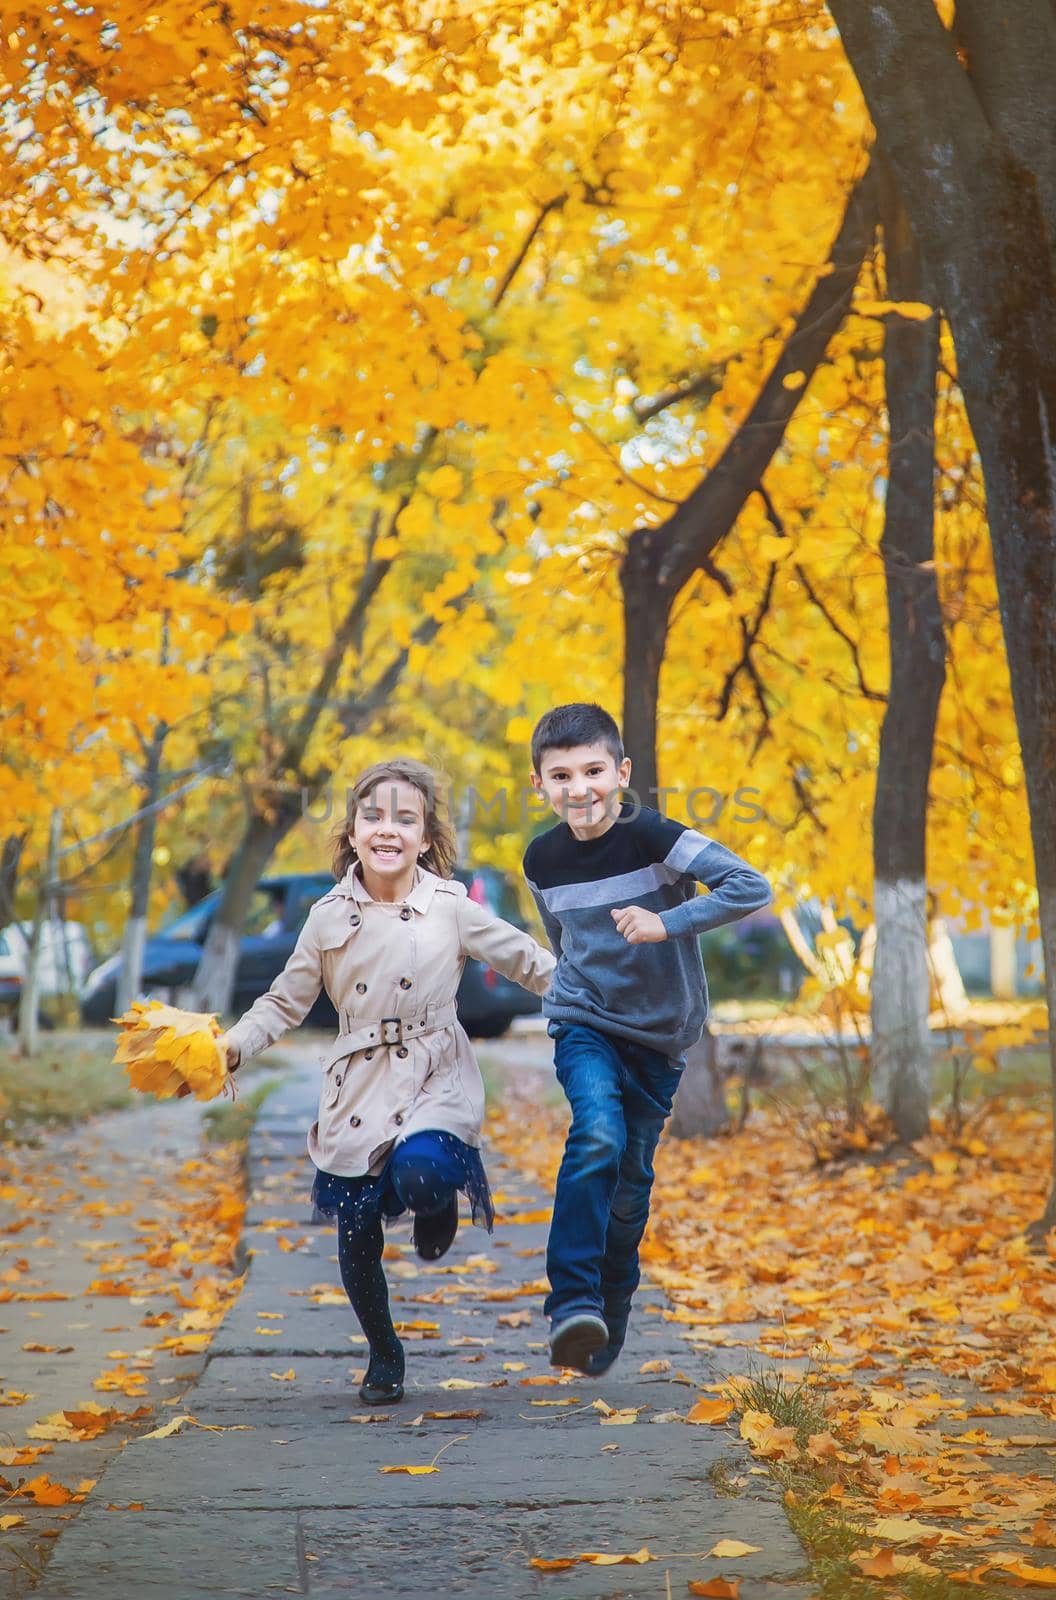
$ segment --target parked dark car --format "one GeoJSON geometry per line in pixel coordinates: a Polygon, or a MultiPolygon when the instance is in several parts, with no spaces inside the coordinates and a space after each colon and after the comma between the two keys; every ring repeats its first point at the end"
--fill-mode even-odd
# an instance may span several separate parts
{"type": "MultiPolygon", "coordinates": [[[[231,1010],[239,1015],[264,993],[285,965],[313,902],[333,888],[333,878],[324,874],[278,874],[262,880],[254,891],[244,927],[231,1010]]],[[[171,1002],[192,980],[222,891],[217,890],[161,928],[146,942],[141,990],[145,995],[171,1002]]],[[[459,1016],[467,1032],[476,1037],[497,1037],[506,1031],[515,1016],[539,1012],[540,999],[474,959],[467,960],[457,997],[459,1016]]],[[[456,872],[473,899],[519,927],[526,926],[509,876],[489,866],[456,872]]],[[[80,1000],[84,1023],[104,1024],[115,1015],[117,979],[122,958],[116,953],[89,974],[80,1000]]],[[[308,1026],[335,1028],[335,1011],[323,990],[305,1021],[308,1026]]]]}

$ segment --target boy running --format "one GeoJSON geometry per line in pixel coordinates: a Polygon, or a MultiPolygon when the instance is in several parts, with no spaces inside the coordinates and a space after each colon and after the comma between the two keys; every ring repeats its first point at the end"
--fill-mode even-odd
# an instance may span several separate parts
{"type": "Polygon", "coordinates": [[[563,821],[530,843],[522,864],[558,962],[542,1005],[555,1046],[555,1070],[573,1111],[557,1185],[547,1256],[551,1364],[598,1376],[609,1370],[624,1344],[632,1298],[639,1281],[638,1249],[648,1219],[653,1154],[679,1082],[685,1051],[702,1036],[709,1000],[697,935],[765,906],[772,897],[767,880],[724,846],[652,809],[618,799],[632,769],[615,720],[596,704],[578,703],[555,707],[540,719],[532,736],[532,781],[563,821]],[[711,892],[698,897],[698,881],[711,892]]]}

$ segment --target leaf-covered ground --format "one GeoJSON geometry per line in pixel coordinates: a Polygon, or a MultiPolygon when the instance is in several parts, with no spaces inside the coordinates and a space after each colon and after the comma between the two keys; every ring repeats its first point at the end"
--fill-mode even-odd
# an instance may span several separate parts
{"type": "MultiPolygon", "coordinates": [[[[997,1100],[973,1136],[953,1145],[937,1134],[888,1163],[871,1156],[819,1167],[786,1116],[755,1110],[741,1133],[713,1140],[665,1141],[658,1152],[653,1217],[643,1252],[647,1273],[676,1303],[661,1314],[683,1326],[688,1342],[715,1352],[717,1401],[734,1401],[732,1425],[783,1481],[789,1508],[808,1543],[831,1544],[818,1510],[840,1527],[838,1575],[825,1593],[848,1593],[856,1579],[898,1579],[903,1593],[954,1585],[1056,1587],[1056,1275],[1052,1253],[1032,1254],[1023,1231],[1039,1214],[1045,1197],[1050,1130],[1043,1103],[997,1100]]],[[[491,1137],[518,1165],[549,1187],[556,1176],[566,1122],[562,1106],[517,1105],[517,1086],[491,1122],[491,1137]]],[[[650,1304],[646,1279],[639,1306],[650,1304]]]]}
{"type": "Polygon", "coordinates": [[[241,1285],[236,1254],[244,1215],[244,1183],[237,1148],[202,1144],[200,1116],[188,1107],[140,1103],[132,1109],[65,1130],[52,1126],[34,1142],[0,1147],[0,1500],[0,1573],[5,1593],[21,1594],[38,1582],[49,1545],[93,1488],[108,1459],[128,1438],[166,1420],[198,1373],[213,1330],[241,1285]]]}

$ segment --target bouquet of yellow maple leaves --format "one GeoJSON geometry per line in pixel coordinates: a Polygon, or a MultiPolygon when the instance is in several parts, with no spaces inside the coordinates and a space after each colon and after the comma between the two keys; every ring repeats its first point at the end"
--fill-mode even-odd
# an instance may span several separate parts
{"type": "Polygon", "coordinates": [[[235,1093],[234,1082],[228,1070],[226,1052],[220,1041],[223,1032],[214,1015],[189,1012],[157,1001],[136,1002],[117,1020],[122,1028],[113,1062],[125,1064],[132,1088],[164,1099],[188,1092],[201,1101],[210,1100],[225,1092],[235,1093]]]}

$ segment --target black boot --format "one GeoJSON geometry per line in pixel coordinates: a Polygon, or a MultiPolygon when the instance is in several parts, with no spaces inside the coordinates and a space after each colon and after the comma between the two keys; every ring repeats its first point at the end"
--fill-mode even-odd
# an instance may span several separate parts
{"type": "Polygon", "coordinates": [[[412,1235],[413,1246],[420,1258],[430,1261],[439,1259],[448,1251],[456,1236],[459,1224],[458,1197],[456,1191],[440,1211],[426,1215],[415,1214],[412,1235]]]}
{"type": "Polygon", "coordinates": [[[404,1384],[405,1360],[402,1346],[397,1339],[394,1350],[381,1352],[372,1349],[368,1368],[358,1394],[361,1402],[366,1405],[395,1404],[404,1398],[404,1384]]]}

